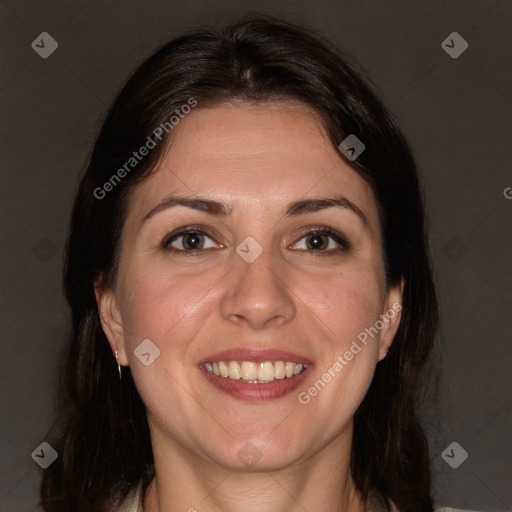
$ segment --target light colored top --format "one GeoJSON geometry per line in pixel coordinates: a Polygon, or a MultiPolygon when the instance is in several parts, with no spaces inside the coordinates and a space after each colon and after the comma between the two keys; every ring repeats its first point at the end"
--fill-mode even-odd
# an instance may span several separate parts
{"type": "MultiPolygon", "coordinates": [[[[141,495],[142,487],[140,484],[117,509],[113,510],[113,512],[143,512],[143,507],[141,501],[141,495]]],[[[369,499],[366,512],[381,512],[385,511],[381,499],[378,495],[372,494],[369,499]]],[[[434,512],[480,512],[478,511],[473,511],[457,509],[447,507],[443,507],[435,510],[434,512]]],[[[393,510],[398,510],[394,508],[393,510]]]]}

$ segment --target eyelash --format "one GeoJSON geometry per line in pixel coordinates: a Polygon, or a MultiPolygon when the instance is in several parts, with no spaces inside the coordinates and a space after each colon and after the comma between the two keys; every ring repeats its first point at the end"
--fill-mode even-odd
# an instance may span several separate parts
{"type": "MultiPolygon", "coordinates": [[[[348,251],[351,246],[346,237],[339,232],[327,226],[311,226],[304,231],[293,245],[297,245],[301,240],[308,236],[315,235],[322,235],[328,237],[339,245],[335,249],[321,250],[316,251],[311,249],[298,249],[301,251],[315,253],[319,255],[326,256],[348,251]]],[[[179,229],[166,236],[161,243],[162,249],[176,254],[199,255],[212,248],[202,249],[190,250],[176,249],[170,245],[181,237],[190,234],[199,234],[213,240],[213,237],[208,234],[200,226],[186,226],[179,229]]]]}

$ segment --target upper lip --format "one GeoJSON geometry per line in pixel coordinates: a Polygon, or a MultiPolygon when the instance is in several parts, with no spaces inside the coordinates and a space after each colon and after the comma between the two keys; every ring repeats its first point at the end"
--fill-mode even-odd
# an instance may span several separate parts
{"type": "Polygon", "coordinates": [[[235,349],[224,350],[208,356],[200,361],[198,364],[203,364],[207,362],[230,361],[246,361],[255,362],[278,361],[312,364],[312,362],[309,358],[302,355],[276,349],[240,348],[233,348],[235,349]]]}

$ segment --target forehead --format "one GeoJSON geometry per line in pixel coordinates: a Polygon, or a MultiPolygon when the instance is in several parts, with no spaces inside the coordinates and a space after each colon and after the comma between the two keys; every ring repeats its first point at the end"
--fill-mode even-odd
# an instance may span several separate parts
{"type": "Polygon", "coordinates": [[[371,188],[367,182],[344,161],[327,136],[319,116],[301,103],[288,101],[276,103],[251,104],[240,102],[205,108],[198,107],[183,119],[173,132],[173,136],[163,156],[153,172],[135,191],[130,210],[138,210],[141,215],[169,194],[206,197],[230,203],[236,208],[280,208],[292,201],[309,197],[329,197],[341,194],[360,206],[366,213],[371,221],[376,219],[377,212],[371,188]]]}

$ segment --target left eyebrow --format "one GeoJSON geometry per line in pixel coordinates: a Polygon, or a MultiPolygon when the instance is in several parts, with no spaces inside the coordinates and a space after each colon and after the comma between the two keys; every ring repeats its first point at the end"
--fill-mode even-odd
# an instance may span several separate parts
{"type": "Polygon", "coordinates": [[[367,217],[361,209],[354,203],[345,197],[341,196],[331,198],[316,198],[299,200],[292,203],[288,206],[285,212],[285,216],[297,216],[318,211],[329,208],[334,207],[346,209],[356,214],[363,222],[368,229],[370,225],[367,217]]]}
{"type": "MultiPolygon", "coordinates": [[[[294,201],[287,206],[284,215],[285,217],[298,216],[323,210],[334,207],[346,209],[356,214],[368,229],[370,225],[365,213],[355,204],[347,198],[342,196],[332,198],[311,198],[294,201]]],[[[232,208],[227,204],[205,198],[195,197],[169,196],[165,198],[147,213],[143,219],[143,223],[158,213],[173,207],[182,206],[201,211],[211,215],[223,217],[228,215],[232,212],[232,208]]]]}

